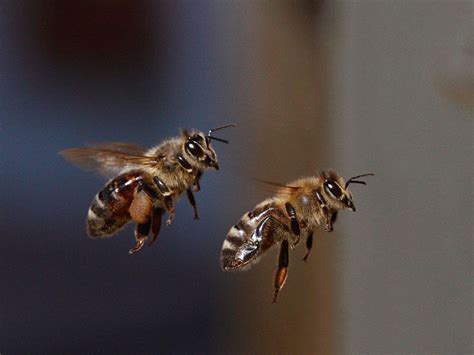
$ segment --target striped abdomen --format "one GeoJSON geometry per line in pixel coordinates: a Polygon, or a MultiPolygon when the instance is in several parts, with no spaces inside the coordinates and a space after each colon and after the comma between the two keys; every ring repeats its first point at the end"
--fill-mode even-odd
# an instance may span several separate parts
{"type": "Polygon", "coordinates": [[[103,237],[112,235],[127,223],[130,219],[129,208],[137,188],[139,180],[143,179],[142,173],[136,171],[132,171],[118,176],[107,183],[104,187],[95,197],[89,209],[87,219],[87,228],[88,232],[91,237],[103,237]]]}
{"type": "Polygon", "coordinates": [[[286,218],[281,210],[270,200],[266,200],[260,204],[252,211],[242,216],[238,223],[231,228],[222,246],[221,259],[222,269],[229,270],[244,267],[257,260],[258,257],[267,250],[280,239],[280,235],[288,231],[287,227],[279,222],[286,218]]]}

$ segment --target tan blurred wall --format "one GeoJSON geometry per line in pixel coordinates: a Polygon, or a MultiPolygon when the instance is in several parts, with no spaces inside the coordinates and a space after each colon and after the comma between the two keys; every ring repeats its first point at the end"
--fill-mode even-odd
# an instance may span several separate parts
{"type": "MultiPolygon", "coordinates": [[[[254,76],[255,92],[247,108],[244,128],[248,133],[242,171],[248,176],[283,182],[312,173],[317,168],[334,168],[345,177],[371,171],[376,173],[366,186],[352,186],[357,213],[342,213],[332,234],[320,231],[308,265],[301,263],[304,247],[291,251],[289,278],[276,306],[270,304],[277,253],[274,249],[249,271],[230,276],[226,280],[233,293],[222,298],[232,315],[233,328],[221,320],[225,349],[231,352],[294,354],[369,353],[472,353],[472,195],[465,191],[472,191],[472,113],[465,101],[454,100],[439,88],[439,78],[449,78],[455,67],[456,81],[472,83],[472,63],[462,67],[466,49],[472,48],[472,1],[403,1],[339,1],[317,6],[311,2],[248,2],[244,12],[243,67],[254,76]]],[[[248,178],[237,205],[250,207],[268,195],[257,189],[248,189],[248,178]]]]}
{"type": "MultiPolygon", "coordinates": [[[[328,63],[324,37],[319,34],[324,24],[320,21],[325,12],[322,7],[308,1],[304,2],[278,2],[271,7],[262,5],[258,14],[260,51],[260,67],[262,75],[258,88],[259,106],[256,132],[266,133],[254,141],[258,143],[260,154],[268,159],[263,162],[261,171],[267,179],[283,182],[310,175],[320,168],[326,151],[327,107],[328,63]]],[[[304,243],[290,253],[289,280],[281,293],[279,303],[271,308],[266,308],[256,317],[263,328],[269,320],[276,326],[287,331],[282,337],[269,336],[265,341],[257,344],[257,352],[277,353],[281,352],[330,354],[335,352],[334,334],[334,274],[331,267],[331,259],[334,252],[325,232],[316,231],[314,249],[306,266],[301,260],[304,243]]],[[[273,281],[277,253],[273,252],[275,261],[266,261],[267,266],[271,266],[267,272],[269,281],[273,281]]]]}
{"type": "MultiPolygon", "coordinates": [[[[352,187],[358,212],[340,219],[335,242],[339,251],[336,262],[341,276],[337,290],[339,297],[337,312],[339,323],[337,336],[343,340],[342,353],[369,354],[469,354],[473,353],[472,292],[473,269],[472,224],[473,128],[472,113],[467,100],[453,100],[438,89],[439,78],[461,84],[474,82],[472,54],[474,35],[473,27],[474,3],[470,1],[341,1],[335,3],[334,10],[337,20],[334,53],[332,95],[337,98],[329,109],[332,117],[329,137],[333,151],[333,162],[342,168],[347,175],[373,171],[377,175],[366,186],[352,187]]],[[[462,97],[467,99],[471,94],[462,90],[462,97]]]]}
{"type": "MultiPolygon", "coordinates": [[[[316,169],[323,169],[327,151],[327,112],[328,53],[324,38],[324,27],[328,25],[323,21],[325,8],[317,2],[281,2],[247,2],[247,20],[255,36],[247,39],[244,61],[255,70],[255,95],[246,126],[241,129],[248,130],[246,176],[285,183],[299,177],[315,174],[316,169]]],[[[288,281],[279,296],[278,305],[271,304],[278,248],[271,249],[258,265],[236,277],[235,292],[242,296],[236,302],[228,305],[239,317],[238,334],[232,332],[225,335],[228,351],[262,354],[294,353],[299,354],[331,354],[336,352],[337,346],[334,341],[334,274],[331,261],[335,252],[330,241],[330,235],[322,231],[316,231],[314,248],[307,264],[301,261],[305,251],[303,239],[297,249],[290,251],[290,267],[288,281]]],[[[249,184],[257,184],[256,194],[246,199],[256,202],[268,196],[267,189],[251,180],[249,184]]]]}

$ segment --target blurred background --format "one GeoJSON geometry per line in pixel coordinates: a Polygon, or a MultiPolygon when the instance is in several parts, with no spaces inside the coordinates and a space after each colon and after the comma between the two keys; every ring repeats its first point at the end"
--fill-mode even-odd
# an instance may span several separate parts
{"type": "Polygon", "coordinates": [[[369,354],[424,353],[469,354],[473,352],[472,235],[472,116],[474,104],[473,1],[242,1],[236,2],[204,1],[88,0],[77,2],[58,0],[30,1],[3,0],[0,5],[0,148],[1,152],[0,259],[0,354],[55,353],[98,353],[369,354]],[[232,144],[216,146],[222,170],[205,174],[196,197],[201,219],[195,222],[186,200],[179,201],[174,225],[163,229],[156,245],[130,257],[127,253],[133,242],[131,225],[113,239],[94,241],[86,237],[84,221],[90,201],[106,181],[69,165],[56,152],[90,142],[125,141],[150,146],[178,133],[181,127],[205,129],[233,121],[239,125],[222,133],[232,144]],[[272,250],[250,272],[223,273],[218,263],[220,248],[229,228],[247,211],[269,194],[254,178],[284,182],[331,167],[345,177],[375,171],[367,186],[353,186],[357,213],[342,213],[332,234],[317,230],[314,249],[307,264],[302,263],[303,246],[290,253],[290,277],[275,306],[271,304],[277,250],[272,250]]]}

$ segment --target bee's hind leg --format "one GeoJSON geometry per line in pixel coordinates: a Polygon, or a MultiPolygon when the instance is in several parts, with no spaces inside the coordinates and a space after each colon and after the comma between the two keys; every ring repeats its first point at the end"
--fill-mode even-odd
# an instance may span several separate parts
{"type": "Polygon", "coordinates": [[[165,206],[169,213],[168,220],[167,218],[166,224],[169,226],[174,218],[175,214],[175,211],[173,199],[171,190],[168,187],[158,176],[154,176],[153,179],[154,182],[163,196],[164,198],[165,206]]]}
{"type": "Polygon", "coordinates": [[[292,243],[291,247],[292,249],[296,247],[300,240],[300,233],[301,235],[300,229],[300,225],[297,219],[296,213],[294,208],[288,201],[285,205],[285,208],[287,213],[290,218],[290,222],[291,230],[294,235],[296,239],[294,243],[292,243]]]}
{"type": "Polygon", "coordinates": [[[276,303],[278,294],[283,287],[286,281],[288,275],[289,255],[288,241],[285,239],[281,242],[279,258],[278,267],[275,277],[274,288],[274,292],[273,303],[276,303]]]}
{"type": "Polygon", "coordinates": [[[139,251],[144,245],[148,237],[148,236],[150,229],[151,223],[151,219],[149,222],[142,224],[137,224],[135,231],[135,237],[136,243],[134,247],[129,250],[129,254],[132,254],[139,251]]]}
{"type": "Polygon", "coordinates": [[[163,208],[159,207],[155,207],[153,211],[151,226],[151,230],[152,238],[148,245],[149,246],[151,246],[156,240],[160,231],[161,227],[162,217],[164,213],[165,212],[163,208]]]}
{"type": "Polygon", "coordinates": [[[137,224],[134,235],[136,243],[134,247],[129,250],[129,253],[132,254],[139,251],[143,246],[147,239],[151,226],[151,216],[153,209],[153,202],[152,198],[146,191],[143,187],[137,190],[130,206],[129,209],[130,216],[137,224]]]}

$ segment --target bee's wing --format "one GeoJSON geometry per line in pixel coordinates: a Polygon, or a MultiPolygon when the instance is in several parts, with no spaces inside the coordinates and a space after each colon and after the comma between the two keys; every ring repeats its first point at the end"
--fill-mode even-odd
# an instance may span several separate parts
{"type": "Polygon", "coordinates": [[[266,192],[281,195],[290,195],[296,190],[300,188],[297,186],[290,186],[276,182],[254,178],[254,180],[262,184],[265,188],[266,192]]]}
{"type": "Polygon", "coordinates": [[[134,155],[144,155],[147,150],[147,148],[134,144],[130,143],[120,142],[100,142],[102,143],[97,143],[90,145],[90,147],[103,149],[117,151],[134,155]]]}
{"type": "Polygon", "coordinates": [[[144,149],[137,146],[130,145],[125,143],[112,143],[110,144],[105,144],[92,147],[72,148],[61,151],[60,154],[66,159],[83,169],[97,172],[107,177],[111,177],[118,174],[123,171],[149,166],[155,166],[164,158],[160,156],[154,157],[144,155],[144,149]]]}
{"type": "Polygon", "coordinates": [[[267,250],[273,245],[282,239],[289,232],[288,223],[288,219],[282,210],[276,205],[272,199],[267,199],[255,207],[253,211],[247,213],[242,217],[238,223],[231,228],[222,246],[221,259],[221,265],[224,270],[242,269],[254,262],[267,250]]]}

